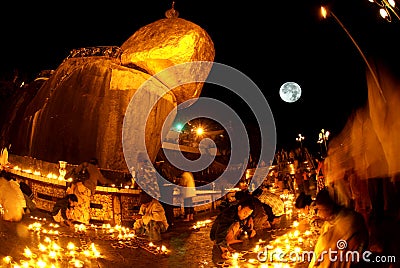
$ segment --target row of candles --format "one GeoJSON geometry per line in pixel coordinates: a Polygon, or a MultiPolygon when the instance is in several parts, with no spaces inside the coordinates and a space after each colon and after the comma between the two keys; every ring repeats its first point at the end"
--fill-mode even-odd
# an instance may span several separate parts
{"type": "MultiPolygon", "coordinates": [[[[279,236],[271,234],[271,239],[268,243],[260,239],[253,248],[247,251],[235,252],[228,256],[228,259],[222,262],[218,263],[218,267],[230,267],[234,268],[239,267],[255,267],[262,268],[267,267],[282,268],[297,267],[301,264],[311,261],[314,244],[317,238],[318,233],[312,226],[305,230],[301,228],[299,221],[294,220],[289,228],[285,228],[287,232],[279,236]]],[[[285,207],[285,214],[289,217],[297,217],[298,220],[302,220],[305,216],[293,208],[294,198],[294,194],[290,193],[285,193],[280,195],[280,198],[284,201],[285,207]]],[[[278,230],[285,230],[282,228],[278,230]]]]}
{"type": "Polygon", "coordinates": [[[134,233],[128,228],[119,225],[113,226],[109,224],[104,224],[100,226],[94,225],[87,226],[82,224],[76,224],[71,231],[74,235],[71,235],[58,231],[59,225],[54,223],[47,224],[46,218],[30,217],[36,221],[28,225],[27,229],[38,236],[39,242],[36,249],[25,247],[24,251],[22,254],[25,258],[18,262],[11,256],[7,256],[3,258],[4,267],[20,268],[21,267],[29,268],[34,267],[41,268],[52,267],[50,268],[65,267],[67,262],[69,267],[83,267],[92,260],[103,257],[94,243],[90,243],[89,247],[84,237],[91,238],[94,231],[94,239],[98,239],[115,241],[110,246],[114,248],[125,248],[120,245],[132,245],[128,248],[141,248],[155,255],[166,256],[170,252],[165,245],[158,245],[136,237],[134,233]],[[65,247],[62,247],[59,242],[61,236],[72,236],[80,239],[81,246],[77,247],[73,242],[68,241],[65,247]]]}
{"type": "MultiPolygon", "coordinates": [[[[72,178],[65,178],[66,173],[66,169],[64,168],[60,168],[59,170],[59,174],[56,174],[51,172],[46,175],[41,173],[40,171],[28,169],[23,169],[18,166],[14,166],[11,170],[15,174],[34,179],[37,179],[42,181],[44,180],[47,182],[57,184],[65,184],[68,182],[72,182],[72,178]]],[[[121,184],[119,185],[114,184],[107,186],[115,189],[115,191],[122,188],[125,189],[129,189],[133,188],[133,185],[125,185],[121,184]]],[[[109,187],[106,191],[110,191],[109,187]]]]}
{"type": "Polygon", "coordinates": [[[258,268],[269,267],[282,268],[295,267],[302,263],[311,261],[312,255],[311,253],[313,248],[315,239],[313,232],[309,230],[302,232],[296,229],[298,222],[294,221],[290,231],[272,240],[267,243],[261,239],[256,243],[255,247],[247,251],[236,252],[230,255],[227,261],[219,263],[219,267],[260,267],[258,268]],[[246,256],[253,256],[247,259],[246,256]]]}
{"type": "Polygon", "coordinates": [[[36,267],[40,268],[51,267],[64,267],[67,261],[69,267],[84,267],[84,263],[89,260],[101,257],[100,253],[93,242],[90,247],[84,250],[79,250],[73,242],[68,242],[66,248],[61,247],[56,241],[47,236],[46,236],[43,243],[39,243],[37,248],[34,253],[29,247],[25,247],[23,254],[26,259],[20,261],[19,265],[10,255],[3,258],[3,262],[14,268],[23,267],[36,267]]]}

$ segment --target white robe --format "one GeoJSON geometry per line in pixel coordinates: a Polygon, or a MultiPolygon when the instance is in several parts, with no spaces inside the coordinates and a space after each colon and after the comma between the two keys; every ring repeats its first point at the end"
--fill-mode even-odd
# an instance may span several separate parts
{"type": "Polygon", "coordinates": [[[20,221],[24,213],[24,208],[26,204],[23,194],[19,187],[17,182],[13,181],[8,181],[4,178],[0,177],[0,204],[3,209],[3,219],[7,221],[20,221]]]}

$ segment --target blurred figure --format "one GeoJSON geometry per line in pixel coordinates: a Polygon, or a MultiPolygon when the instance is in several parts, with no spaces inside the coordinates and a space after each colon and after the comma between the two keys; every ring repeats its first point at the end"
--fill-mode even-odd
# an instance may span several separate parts
{"type": "Polygon", "coordinates": [[[294,176],[294,180],[297,186],[297,192],[300,193],[305,192],[304,185],[304,177],[303,172],[300,168],[298,169],[297,169],[294,176]]]}
{"type": "Polygon", "coordinates": [[[26,202],[23,194],[17,182],[16,182],[6,173],[2,171],[0,178],[0,205],[3,210],[3,219],[7,221],[14,221],[16,222],[21,221],[24,214],[24,209],[26,206],[26,202]]]}
{"type": "Polygon", "coordinates": [[[196,191],[194,177],[192,173],[190,172],[183,172],[181,176],[180,185],[183,186],[181,194],[184,201],[184,205],[185,217],[184,221],[193,221],[194,219],[194,207],[192,198],[196,196],[196,191]]]}
{"type": "Polygon", "coordinates": [[[302,174],[303,176],[303,187],[305,194],[310,194],[310,177],[306,169],[304,169],[302,174]]]}
{"type": "Polygon", "coordinates": [[[321,228],[320,234],[314,249],[314,255],[308,267],[352,267],[360,263],[351,258],[340,260],[338,255],[340,252],[346,257],[346,253],[350,253],[350,256],[354,255],[354,252],[358,252],[361,261],[362,259],[362,253],[368,248],[369,236],[367,226],[362,215],[354,210],[338,205],[331,197],[327,188],[319,191],[316,198],[316,206],[318,216],[325,221],[321,228]],[[334,251],[338,254],[333,254],[333,256],[338,258],[334,263],[328,253],[334,251]]]}
{"type": "Polygon", "coordinates": [[[141,194],[141,205],[139,211],[140,219],[138,219],[134,222],[133,229],[137,235],[144,235],[148,236],[150,241],[156,242],[161,241],[161,234],[167,230],[169,226],[164,209],[160,202],[143,191],[141,194]]]}
{"type": "Polygon", "coordinates": [[[316,158],[316,160],[318,164],[316,172],[317,192],[317,193],[321,190],[325,188],[325,168],[324,164],[325,160],[322,156],[318,158],[316,158]]]}

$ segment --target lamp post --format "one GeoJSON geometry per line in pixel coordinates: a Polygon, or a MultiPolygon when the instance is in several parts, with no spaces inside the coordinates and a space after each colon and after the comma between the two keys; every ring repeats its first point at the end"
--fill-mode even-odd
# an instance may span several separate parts
{"type": "Polygon", "coordinates": [[[323,128],[319,134],[319,137],[317,143],[320,143],[320,146],[323,142],[325,150],[325,154],[327,154],[327,141],[329,137],[330,133],[329,131],[325,131],[323,128]]]}
{"type": "Polygon", "coordinates": [[[200,127],[196,128],[195,132],[196,130],[196,135],[198,136],[202,136],[204,133],[204,129],[201,127],[200,127]]]}
{"type": "MultiPolygon", "coordinates": [[[[333,17],[334,19],[341,27],[346,33],[347,35],[351,40],[354,45],[357,49],[365,63],[372,76],[375,83],[379,90],[380,94],[382,97],[384,102],[386,103],[386,98],[385,98],[381,87],[374,70],[373,70],[366,57],[357,43],[350,33],[347,29],[335,14],[330,10],[323,6],[321,6],[321,13],[323,17],[323,18],[327,18],[329,16],[333,17]]],[[[387,1],[385,0],[381,0],[385,2],[387,1]]]]}
{"type": "Polygon", "coordinates": [[[394,0],[369,0],[369,2],[374,3],[380,7],[379,12],[382,18],[386,19],[389,23],[390,22],[392,21],[391,14],[392,12],[399,21],[400,19],[400,18],[396,11],[397,8],[394,0]]]}
{"type": "Polygon", "coordinates": [[[298,141],[300,144],[300,148],[302,148],[302,141],[306,138],[300,134],[298,134],[298,138],[297,136],[296,141],[298,141]]]}

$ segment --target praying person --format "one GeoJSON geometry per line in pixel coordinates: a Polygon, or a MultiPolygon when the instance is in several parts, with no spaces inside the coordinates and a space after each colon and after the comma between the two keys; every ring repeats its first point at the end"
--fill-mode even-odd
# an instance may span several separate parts
{"type": "Polygon", "coordinates": [[[230,246],[233,244],[244,242],[240,238],[242,234],[247,233],[250,238],[254,237],[256,235],[256,231],[249,226],[249,218],[253,212],[255,207],[253,202],[251,198],[246,198],[238,203],[227,208],[220,213],[215,220],[211,228],[210,233],[210,238],[219,248],[222,253],[222,258],[229,258],[230,253],[234,251],[230,246]]]}
{"type": "Polygon", "coordinates": [[[95,194],[97,185],[100,183],[104,185],[107,184],[111,185],[113,182],[103,176],[99,168],[99,164],[97,158],[93,158],[88,161],[82,163],[73,169],[71,172],[67,173],[65,177],[68,178],[73,175],[71,174],[75,174],[76,178],[69,189],[66,190],[68,194],[74,193],[78,198],[78,203],[74,211],[74,221],[76,221],[88,225],[91,217],[90,212],[91,211],[90,204],[92,196],[95,194]]]}
{"type": "Polygon", "coordinates": [[[63,198],[58,200],[53,207],[53,208],[50,214],[56,222],[63,226],[71,226],[73,218],[73,210],[75,206],[76,206],[78,202],[78,197],[74,194],[69,194],[63,198]]]}
{"type": "Polygon", "coordinates": [[[321,228],[319,236],[315,246],[312,260],[308,267],[351,267],[358,265],[357,267],[361,267],[357,259],[347,258],[333,262],[329,256],[329,252],[337,252],[336,258],[340,253],[344,256],[352,256],[356,255],[360,256],[359,260],[361,261],[363,252],[368,248],[369,239],[369,235],[366,223],[362,215],[355,211],[337,204],[331,197],[329,192],[326,188],[319,191],[316,197],[316,201],[317,215],[325,221],[321,228]]]}
{"type": "Polygon", "coordinates": [[[164,208],[158,200],[152,197],[143,191],[141,194],[141,205],[139,211],[140,219],[138,219],[134,222],[133,229],[137,235],[147,235],[150,241],[155,242],[161,241],[161,234],[167,230],[169,226],[166,216],[164,208]]]}

